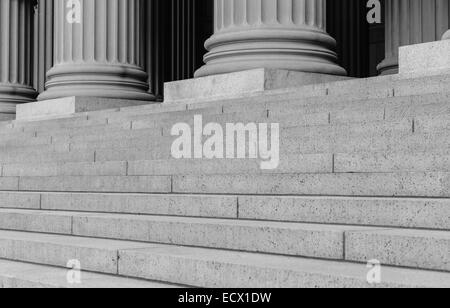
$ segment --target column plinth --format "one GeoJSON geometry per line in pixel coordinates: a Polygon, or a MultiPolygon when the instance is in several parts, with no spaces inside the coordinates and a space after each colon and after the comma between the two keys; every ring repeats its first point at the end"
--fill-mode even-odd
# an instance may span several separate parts
{"type": "Polygon", "coordinates": [[[385,59],[379,64],[378,69],[381,75],[394,74],[398,72],[399,47],[404,46],[440,40],[445,31],[449,29],[449,0],[386,0],[385,32],[386,38],[385,59]]]}
{"type": "Polygon", "coordinates": [[[17,103],[18,104],[34,101],[37,94],[32,85],[33,83],[31,64],[32,57],[31,50],[32,40],[33,2],[28,0],[1,0],[0,3],[0,99],[0,113],[9,114],[14,114],[17,103]]]}
{"type": "Polygon", "coordinates": [[[228,73],[259,68],[277,69],[336,75],[345,75],[346,71],[336,63],[337,57],[335,50],[336,41],[325,32],[326,18],[326,0],[215,0],[215,25],[214,34],[205,44],[208,52],[204,59],[206,64],[196,72],[196,77],[228,73]]]}
{"type": "Polygon", "coordinates": [[[46,100],[72,96],[93,97],[134,100],[150,100],[154,97],[148,93],[148,76],[144,69],[144,53],[145,49],[143,32],[144,18],[144,0],[80,0],[81,6],[81,21],[72,23],[67,20],[68,9],[67,4],[68,0],[59,0],[54,3],[55,24],[54,35],[54,65],[47,74],[46,91],[39,96],[38,100],[46,100]]]}

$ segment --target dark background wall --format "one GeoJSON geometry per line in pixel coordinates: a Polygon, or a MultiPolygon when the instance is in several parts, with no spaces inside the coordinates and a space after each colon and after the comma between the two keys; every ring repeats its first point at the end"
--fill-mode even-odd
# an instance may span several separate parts
{"type": "MultiPolygon", "coordinates": [[[[327,26],[328,32],[337,40],[337,51],[339,58],[339,64],[347,70],[349,76],[354,77],[363,77],[376,76],[378,73],[376,69],[377,65],[384,59],[384,24],[369,24],[367,20],[367,14],[369,10],[366,6],[367,1],[363,0],[327,0],[327,26]]],[[[383,6],[385,1],[382,1],[383,6]]]]}

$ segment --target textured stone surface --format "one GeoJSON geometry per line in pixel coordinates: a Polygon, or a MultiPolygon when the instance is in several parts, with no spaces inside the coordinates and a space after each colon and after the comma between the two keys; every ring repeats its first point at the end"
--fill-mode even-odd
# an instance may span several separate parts
{"type": "Polygon", "coordinates": [[[343,259],[343,233],[347,230],[360,229],[356,227],[322,226],[303,224],[298,224],[225,220],[211,219],[160,217],[153,217],[98,215],[90,215],[86,217],[78,216],[74,217],[73,228],[73,234],[80,236],[101,237],[162,243],[217,248],[291,255],[297,255],[333,259],[343,259]]]}
{"type": "Polygon", "coordinates": [[[242,288],[302,287],[311,288],[324,287],[357,288],[374,287],[443,287],[450,286],[450,275],[446,273],[440,273],[388,267],[383,267],[383,277],[381,285],[369,285],[366,278],[368,269],[365,264],[356,264],[277,256],[185,247],[162,246],[139,250],[121,251],[119,272],[123,275],[180,283],[202,287],[242,288]]]}
{"type": "Polygon", "coordinates": [[[260,175],[207,175],[199,176],[193,175],[175,176],[173,180],[173,192],[180,193],[219,193],[242,194],[305,195],[366,196],[399,196],[408,197],[413,196],[450,197],[450,173],[366,173],[352,174],[346,173],[344,174],[282,174],[260,175]]]}
{"type": "Polygon", "coordinates": [[[171,188],[171,181],[169,177],[163,176],[143,176],[139,177],[111,176],[80,176],[66,177],[62,176],[60,177],[24,177],[20,178],[20,190],[29,191],[65,191],[78,192],[82,191],[97,192],[146,192],[163,193],[170,192],[171,188]]]}
{"type": "Polygon", "coordinates": [[[40,209],[40,194],[32,193],[5,192],[0,192],[0,208],[13,208],[36,209],[40,209]]]}
{"type": "Polygon", "coordinates": [[[382,226],[413,228],[435,229],[450,230],[450,201],[446,199],[442,200],[436,199],[419,199],[368,198],[330,197],[280,197],[258,196],[240,196],[239,201],[239,218],[246,219],[292,221],[318,223],[382,226]]]}
{"type": "Polygon", "coordinates": [[[118,250],[136,248],[144,248],[145,244],[82,238],[30,233],[0,231],[0,257],[6,259],[50,265],[62,267],[66,267],[70,260],[79,260],[83,270],[112,274],[117,274],[118,268],[118,250]]]}
{"type": "Polygon", "coordinates": [[[418,268],[437,270],[450,271],[450,236],[449,232],[414,230],[387,230],[385,231],[351,232],[346,233],[346,259],[353,261],[366,262],[374,259],[379,260],[382,264],[418,268]]]}
{"type": "Polygon", "coordinates": [[[337,80],[349,79],[345,77],[331,75],[310,73],[304,73],[296,71],[269,69],[260,68],[262,69],[254,69],[210,76],[187,80],[171,82],[165,84],[165,102],[170,102],[177,101],[224,97],[231,98],[238,98],[244,95],[260,93],[269,90],[296,87],[311,84],[329,82],[337,80]]]}
{"type": "Polygon", "coordinates": [[[230,218],[237,218],[237,197],[229,196],[206,196],[184,195],[152,195],[130,194],[77,194],[57,193],[47,194],[43,193],[41,202],[42,209],[51,210],[94,212],[111,212],[119,213],[182,216],[205,217],[230,218]]]}
{"type": "Polygon", "coordinates": [[[83,112],[117,108],[123,106],[133,106],[146,104],[146,101],[132,100],[127,100],[115,98],[108,98],[108,99],[96,97],[82,97],[76,96],[68,97],[70,96],[61,98],[45,100],[34,103],[23,104],[17,107],[16,120],[21,121],[40,120],[71,116],[71,115],[83,112]]]}
{"type": "Polygon", "coordinates": [[[72,215],[67,213],[32,211],[22,211],[11,209],[0,209],[0,228],[4,230],[29,231],[34,232],[38,232],[60,234],[72,234],[72,215]]]}
{"type": "Polygon", "coordinates": [[[415,75],[424,76],[432,74],[437,74],[441,72],[448,71],[450,68],[450,40],[444,40],[428,43],[402,47],[400,50],[399,63],[401,75],[415,75]]]}
{"type": "Polygon", "coordinates": [[[136,288],[171,288],[172,286],[167,284],[138,280],[88,272],[81,272],[81,284],[69,284],[67,281],[67,269],[10,261],[2,260],[0,263],[0,288],[79,288],[105,288],[109,289],[136,288]]]}

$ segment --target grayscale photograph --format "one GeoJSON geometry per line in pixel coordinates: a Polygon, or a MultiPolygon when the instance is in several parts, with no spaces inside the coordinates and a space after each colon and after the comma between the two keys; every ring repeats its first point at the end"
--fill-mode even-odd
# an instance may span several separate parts
{"type": "Polygon", "coordinates": [[[282,306],[285,301],[298,299],[297,289],[359,288],[450,288],[450,0],[0,0],[0,288],[153,289],[151,296],[168,304],[201,307],[244,304],[282,306]]]}

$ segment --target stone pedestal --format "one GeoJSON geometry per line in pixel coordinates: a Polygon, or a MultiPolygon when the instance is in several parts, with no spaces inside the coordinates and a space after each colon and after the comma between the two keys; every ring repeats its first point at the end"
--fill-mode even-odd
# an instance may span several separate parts
{"type": "Polygon", "coordinates": [[[443,34],[449,27],[449,0],[386,0],[386,14],[385,18],[386,48],[386,58],[379,64],[378,69],[381,74],[394,74],[398,72],[398,67],[399,47],[404,46],[440,40],[443,34]]]}
{"type": "Polygon", "coordinates": [[[39,101],[73,96],[96,97],[145,101],[154,98],[148,92],[147,74],[144,69],[144,38],[143,34],[144,10],[144,0],[122,0],[118,1],[92,0],[78,0],[81,4],[81,21],[72,23],[67,18],[69,11],[67,7],[68,0],[59,0],[54,2],[55,25],[54,38],[54,66],[47,74],[46,91],[39,96],[39,101]]]}
{"type": "Polygon", "coordinates": [[[192,79],[166,83],[164,88],[165,96],[165,102],[184,101],[190,101],[197,102],[201,100],[238,98],[244,96],[260,93],[265,91],[290,88],[312,84],[316,84],[341,80],[346,80],[350,77],[312,73],[306,73],[294,71],[261,68],[252,70],[236,72],[227,74],[214,75],[192,79]]]}
{"type": "Polygon", "coordinates": [[[439,41],[421,44],[402,47],[400,48],[399,57],[399,68],[400,77],[417,77],[442,74],[450,74],[450,40],[443,40],[439,41]]]}
{"type": "Polygon", "coordinates": [[[57,99],[41,101],[25,104],[18,105],[17,108],[16,120],[21,121],[42,120],[67,117],[73,116],[74,114],[78,113],[103,110],[108,109],[116,109],[124,107],[128,107],[146,104],[144,101],[117,99],[94,97],[66,97],[57,99]]]}
{"type": "Polygon", "coordinates": [[[0,3],[0,114],[15,114],[16,103],[17,104],[33,101],[37,94],[32,86],[33,82],[31,64],[32,57],[31,52],[32,35],[33,5],[32,1],[26,0],[1,0],[0,3]]]}
{"type": "Polygon", "coordinates": [[[200,77],[261,68],[289,70],[293,71],[337,75],[346,75],[345,69],[336,64],[337,56],[334,50],[336,44],[334,39],[325,32],[326,19],[326,0],[215,0],[215,19],[214,34],[206,43],[206,47],[209,51],[204,59],[206,64],[196,72],[196,77],[200,77]]]}

